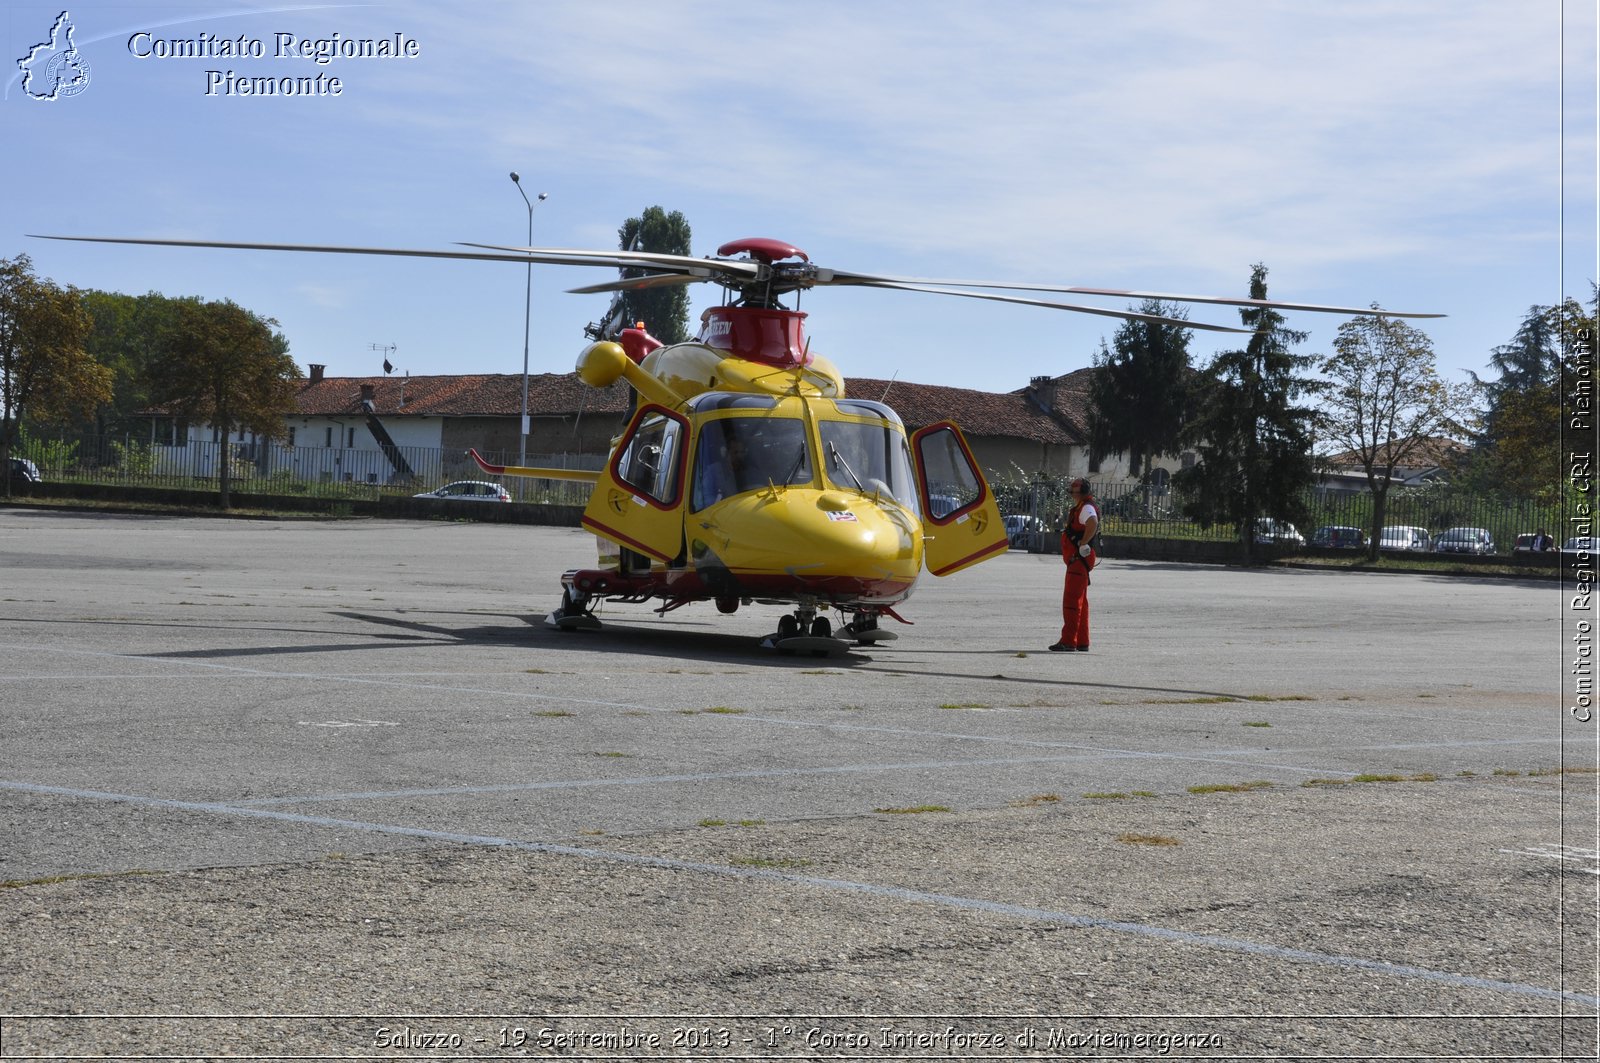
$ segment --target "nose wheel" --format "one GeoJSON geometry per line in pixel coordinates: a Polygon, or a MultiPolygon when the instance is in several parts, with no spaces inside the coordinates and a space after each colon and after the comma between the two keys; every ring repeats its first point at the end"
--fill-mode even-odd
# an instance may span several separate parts
{"type": "Polygon", "coordinates": [[[779,618],[777,631],[761,640],[763,648],[776,649],[781,653],[809,652],[814,656],[824,656],[843,653],[849,649],[849,643],[833,635],[832,625],[827,617],[819,615],[815,603],[801,603],[793,613],[779,618]]]}

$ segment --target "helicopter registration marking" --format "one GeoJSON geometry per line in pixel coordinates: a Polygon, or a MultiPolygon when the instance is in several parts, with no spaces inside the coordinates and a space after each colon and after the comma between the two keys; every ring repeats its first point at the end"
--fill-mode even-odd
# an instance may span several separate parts
{"type": "Polygon", "coordinates": [[[854,513],[850,511],[842,511],[834,512],[830,511],[826,514],[830,521],[838,522],[842,521],[847,522],[856,522],[859,520],[854,513]]]}

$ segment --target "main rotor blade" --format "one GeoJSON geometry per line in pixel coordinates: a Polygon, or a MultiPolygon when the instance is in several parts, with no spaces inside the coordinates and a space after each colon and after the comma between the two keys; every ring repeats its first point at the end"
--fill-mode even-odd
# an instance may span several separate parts
{"type": "Polygon", "coordinates": [[[553,254],[585,259],[587,264],[610,265],[622,268],[636,267],[647,268],[652,266],[677,270],[707,269],[706,277],[716,272],[753,277],[759,277],[764,266],[751,260],[707,258],[673,254],[635,251],[598,251],[578,249],[533,248],[463,242],[463,246],[535,256],[553,254]]]}
{"type": "Polygon", "coordinates": [[[1199,330],[1229,333],[1251,334],[1254,330],[1192,321],[1179,318],[1125,311],[979,292],[974,292],[890,281],[862,279],[852,282],[861,286],[923,292],[1073,311],[1123,319],[1137,320],[1199,330]]]}
{"type": "Polygon", "coordinates": [[[566,290],[572,294],[588,294],[623,291],[636,291],[705,282],[712,278],[705,276],[699,276],[680,273],[664,273],[624,279],[566,290]]]}
{"type": "Polygon", "coordinates": [[[509,253],[490,253],[486,251],[451,251],[363,247],[143,238],[117,238],[28,234],[37,238],[67,241],[166,246],[395,256],[484,261],[500,261],[525,264],[532,261],[544,264],[573,265],[595,265],[628,268],[636,264],[627,261],[593,258],[594,253],[583,254],[556,249],[547,254],[509,253]]]}
{"type": "Polygon", "coordinates": [[[818,280],[818,284],[881,286],[878,282],[944,287],[966,287],[1097,295],[1121,298],[1227,305],[1253,308],[1412,318],[1440,318],[1448,315],[1437,313],[1400,312],[1370,307],[1359,308],[1265,300],[1151,292],[1043,284],[893,277],[834,270],[831,280],[818,280]]]}

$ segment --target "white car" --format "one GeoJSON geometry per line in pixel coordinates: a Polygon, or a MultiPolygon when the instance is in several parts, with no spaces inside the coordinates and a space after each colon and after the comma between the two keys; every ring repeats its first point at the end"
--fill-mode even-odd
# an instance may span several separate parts
{"type": "Polygon", "coordinates": [[[478,481],[458,481],[446,485],[433,491],[418,493],[412,497],[453,500],[489,502],[508,502],[512,500],[508,491],[501,485],[497,483],[478,481]]]}
{"type": "Polygon", "coordinates": [[[1430,536],[1425,528],[1416,526],[1385,526],[1382,530],[1379,545],[1380,550],[1420,552],[1428,552],[1431,547],[1430,536]]]}
{"type": "Polygon", "coordinates": [[[1305,539],[1292,523],[1279,521],[1269,518],[1258,518],[1254,523],[1254,543],[1299,546],[1305,546],[1305,539]]]}

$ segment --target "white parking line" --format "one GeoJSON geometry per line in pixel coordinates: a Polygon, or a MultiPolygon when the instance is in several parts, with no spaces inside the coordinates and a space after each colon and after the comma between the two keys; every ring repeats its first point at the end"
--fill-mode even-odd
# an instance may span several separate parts
{"type": "Polygon", "coordinates": [[[479,847],[500,848],[646,867],[868,895],[885,899],[987,913],[1009,918],[1076,927],[1287,961],[1362,971],[1470,989],[1484,990],[1600,1007],[1600,996],[1435,970],[1367,958],[1309,951],[1228,937],[987,900],[841,879],[834,879],[547,843],[525,842],[498,836],[478,835],[241,807],[221,803],[184,801],[0,780],[0,788],[24,793],[127,804],[224,817],[250,818],[408,837],[479,847]]]}

